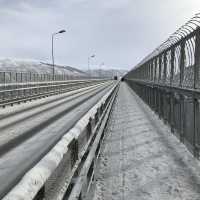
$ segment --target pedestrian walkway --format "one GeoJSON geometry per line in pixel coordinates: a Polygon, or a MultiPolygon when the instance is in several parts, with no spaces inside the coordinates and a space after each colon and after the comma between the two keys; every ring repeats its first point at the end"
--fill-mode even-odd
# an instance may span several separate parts
{"type": "Polygon", "coordinates": [[[113,110],[106,132],[106,136],[103,145],[95,177],[96,183],[93,200],[200,200],[200,161],[196,160],[186,148],[183,144],[181,144],[175,136],[171,134],[169,130],[145,104],[135,94],[125,83],[122,83],[113,110]]]}

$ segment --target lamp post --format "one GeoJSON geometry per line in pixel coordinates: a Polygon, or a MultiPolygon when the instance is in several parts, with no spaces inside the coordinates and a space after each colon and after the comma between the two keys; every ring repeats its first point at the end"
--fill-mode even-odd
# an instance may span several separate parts
{"type": "Polygon", "coordinates": [[[94,58],[95,56],[95,54],[94,54],[88,57],[88,69],[89,77],[91,77],[90,68],[90,58],[94,58]]]}
{"type": "Polygon", "coordinates": [[[53,80],[55,80],[55,71],[54,58],[54,36],[58,34],[60,34],[66,32],[65,30],[59,30],[61,31],[52,34],[52,60],[53,74],[53,80]]]}

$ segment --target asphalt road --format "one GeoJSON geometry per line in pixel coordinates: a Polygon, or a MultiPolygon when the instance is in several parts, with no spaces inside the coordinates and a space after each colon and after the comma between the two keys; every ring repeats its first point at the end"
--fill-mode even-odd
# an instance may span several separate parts
{"type": "MultiPolygon", "coordinates": [[[[90,87],[89,90],[83,90],[83,91],[64,98],[60,98],[67,94],[57,95],[58,101],[51,101],[47,98],[43,99],[41,103],[37,103],[42,100],[34,101],[34,103],[25,104],[20,109],[16,107],[15,111],[10,108],[1,112],[0,121],[0,199],[18,182],[25,172],[37,163],[55,144],[92,106],[96,104],[103,95],[113,86],[113,82],[107,82],[109,83],[102,84],[95,87],[90,87]],[[51,103],[43,103],[48,100],[51,103]]],[[[50,99],[56,99],[55,96],[50,99]]]]}

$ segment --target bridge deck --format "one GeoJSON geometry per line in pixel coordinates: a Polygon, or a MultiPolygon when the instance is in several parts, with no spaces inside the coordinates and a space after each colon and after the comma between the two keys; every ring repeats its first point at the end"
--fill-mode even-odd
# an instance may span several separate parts
{"type": "Polygon", "coordinates": [[[120,87],[119,92],[107,130],[106,137],[103,145],[96,176],[96,187],[94,193],[94,200],[106,200],[110,199],[119,200],[131,200],[135,199],[142,200],[195,200],[200,199],[200,164],[188,151],[168,129],[134,93],[124,82],[120,87]]]}

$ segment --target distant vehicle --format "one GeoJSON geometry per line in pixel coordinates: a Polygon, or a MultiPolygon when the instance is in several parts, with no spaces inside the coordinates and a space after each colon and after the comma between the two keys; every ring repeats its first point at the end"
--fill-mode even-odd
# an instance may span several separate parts
{"type": "Polygon", "coordinates": [[[114,76],[114,80],[118,80],[118,77],[116,76],[114,76]]]}
{"type": "Polygon", "coordinates": [[[124,81],[124,77],[122,77],[121,79],[122,83],[124,81]]]}

